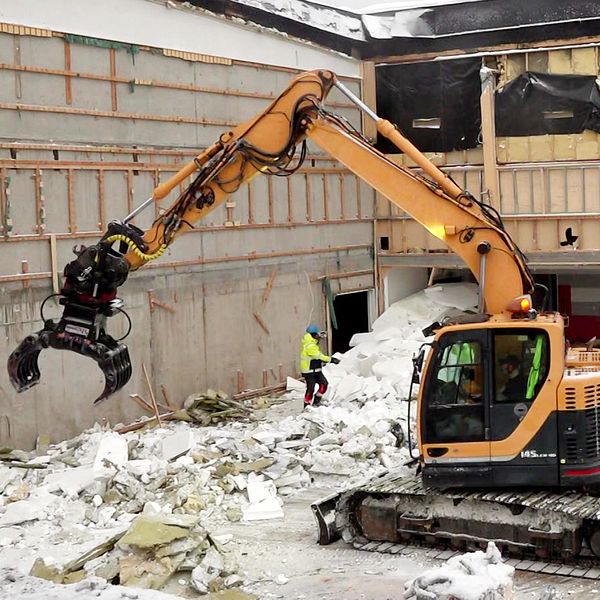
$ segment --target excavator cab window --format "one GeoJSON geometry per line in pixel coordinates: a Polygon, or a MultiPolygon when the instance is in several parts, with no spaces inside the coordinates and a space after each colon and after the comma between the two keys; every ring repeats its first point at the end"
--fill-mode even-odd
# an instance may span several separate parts
{"type": "Polygon", "coordinates": [[[525,332],[494,333],[494,358],[495,402],[529,402],[534,400],[546,377],[549,367],[548,342],[546,333],[536,330],[525,332]]]}
{"type": "Polygon", "coordinates": [[[494,332],[492,338],[493,349],[492,360],[493,393],[490,409],[490,428],[491,440],[505,439],[512,434],[526,416],[548,376],[550,362],[549,339],[544,331],[529,328],[525,330],[507,330],[494,332]]]}
{"type": "Polygon", "coordinates": [[[426,424],[424,430],[426,443],[446,443],[464,441],[476,441],[484,439],[483,370],[482,340],[453,335],[442,341],[434,357],[426,392],[425,418],[426,424]]]}

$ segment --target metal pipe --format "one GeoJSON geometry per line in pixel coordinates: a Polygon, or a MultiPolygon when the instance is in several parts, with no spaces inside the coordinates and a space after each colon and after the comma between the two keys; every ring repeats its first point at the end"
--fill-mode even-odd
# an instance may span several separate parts
{"type": "Polygon", "coordinates": [[[486,254],[481,254],[480,257],[479,281],[478,294],[478,313],[483,313],[485,308],[485,290],[486,268],[486,254]]]}
{"type": "Polygon", "coordinates": [[[154,203],[154,198],[155,197],[151,196],[139,206],[136,208],[128,215],[124,218],[123,223],[127,223],[130,221],[138,214],[151,204],[154,203]]]}
{"type": "Polygon", "coordinates": [[[341,92],[357,106],[363,111],[367,114],[376,122],[380,121],[382,119],[373,111],[359,98],[354,94],[336,78],[334,84],[341,92]]]}

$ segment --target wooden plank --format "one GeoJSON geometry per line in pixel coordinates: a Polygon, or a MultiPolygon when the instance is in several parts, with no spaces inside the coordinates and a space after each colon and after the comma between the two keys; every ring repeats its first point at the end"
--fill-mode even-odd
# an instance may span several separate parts
{"type": "Polygon", "coordinates": [[[51,263],[52,281],[53,293],[58,294],[60,291],[58,266],[56,234],[52,233],[50,235],[50,249],[51,263]]]}
{"type": "Polygon", "coordinates": [[[258,313],[254,312],[253,311],[253,316],[259,325],[267,334],[268,335],[270,335],[270,332],[263,320],[258,313]]]}
{"type": "Polygon", "coordinates": [[[64,77],[65,85],[65,101],[67,105],[72,105],[72,77],[67,73],[71,73],[71,44],[64,40],[64,65],[65,73],[64,77]]]}
{"type": "Polygon", "coordinates": [[[277,267],[272,270],[264,290],[261,302],[261,305],[264,306],[268,300],[276,277],[277,275],[278,269],[277,267]]]}

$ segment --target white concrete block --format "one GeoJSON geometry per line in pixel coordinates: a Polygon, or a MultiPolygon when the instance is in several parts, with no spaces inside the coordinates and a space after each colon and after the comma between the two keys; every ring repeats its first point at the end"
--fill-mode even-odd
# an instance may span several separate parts
{"type": "Polygon", "coordinates": [[[128,450],[127,439],[123,436],[119,434],[110,432],[106,434],[101,440],[96,454],[93,467],[95,472],[102,474],[108,470],[115,471],[120,467],[124,466],[128,459],[128,450]]]}
{"type": "Polygon", "coordinates": [[[173,460],[187,453],[192,448],[194,440],[192,432],[188,429],[184,429],[162,439],[161,443],[162,455],[162,459],[169,461],[173,460]]]}

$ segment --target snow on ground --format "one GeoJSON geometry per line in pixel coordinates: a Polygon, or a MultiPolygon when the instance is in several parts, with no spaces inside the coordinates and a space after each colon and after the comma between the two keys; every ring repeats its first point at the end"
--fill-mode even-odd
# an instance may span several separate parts
{"type": "MultiPolygon", "coordinates": [[[[1,569],[0,598],[52,598],[67,600],[85,594],[107,600],[130,598],[160,600],[168,598],[139,588],[173,589],[172,581],[180,584],[177,593],[194,595],[242,586],[249,590],[260,576],[244,570],[244,552],[230,534],[218,533],[239,523],[259,527],[261,521],[281,520],[286,505],[304,488],[337,489],[407,463],[408,396],[413,356],[425,341],[421,329],[449,314],[472,308],[477,300],[476,287],[470,284],[446,284],[428,289],[396,303],[374,323],[372,332],[357,334],[338,365],[327,365],[325,372],[331,384],[323,405],[275,419],[238,421],[200,428],[185,422],[169,422],[162,427],[121,434],[97,426],[75,438],[49,447],[44,455],[22,453],[21,461],[37,468],[0,467],[0,565],[1,569]],[[57,586],[28,576],[32,572],[65,585],[57,586]],[[124,588],[101,583],[107,580],[128,585],[124,588]]],[[[303,386],[291,379],[286,401],[289,405],[303,396],[303,386]]]]}

